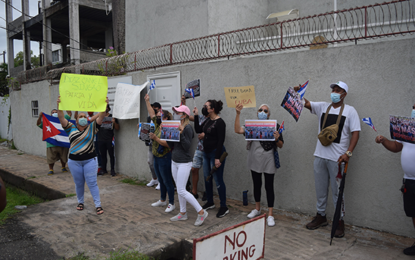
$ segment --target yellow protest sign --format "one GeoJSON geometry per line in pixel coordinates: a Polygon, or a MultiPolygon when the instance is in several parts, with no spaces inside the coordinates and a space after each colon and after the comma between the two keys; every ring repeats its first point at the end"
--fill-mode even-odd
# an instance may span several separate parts
{"type": "Polygon", "coordinates": [[[108,88],[107,77],[103,76],[95,76],[64,73],[61,76],[59,86],[59,92],[61,101],[59,105],[60,110],[80,111],[97,112],[105,111],[107,104],[106,99],[108,88]]]}
{"type": "Polygon", "coordinates": [[[228,107],[235,108],[237,104],[241,104],[245,107],[256,107],[256,103],[255,90],[253,84],[252,86],[234,87],[226,87],[224,88],[227,105],[228,107]]]}

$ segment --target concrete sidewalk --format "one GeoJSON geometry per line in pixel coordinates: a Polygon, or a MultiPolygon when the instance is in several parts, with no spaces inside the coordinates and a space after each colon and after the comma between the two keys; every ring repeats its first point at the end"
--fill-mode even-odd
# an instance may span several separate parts
{"type": "MultiPolygon", "coordinates": [[[[15,218],[31,228],[33,236],[49,244],[55,253],[63,258],[76,255],[80,252],[92,257],[100,257],[120,249],[135,249],[142,253],[166,259],[180,253],[188,253],[183,259],[190,259],[191,240],[223,229],[247,220],[246,215],[253,209],[255,205],[243,206],[241,201],[227,200],[231,212],[222,219],[215,218],[217,209],[209,210],[209,216],[201,227],[193,226],[197,214],[191,206],[187,205],[189,220],[181,222],[170,222],[169,218],[178,213],[179,204],[176,196],[176,209],[171,213],[164,213],[164,207],[156,208],[149,205],[159,199],[159,191],[149,187],[126,184],[119,182],[126,177],[121,175],[113,178],[108,175],[98,177],[98,182],[104,214],[97,217],[92,198],[86,186],[85,193],[85,208],[82,212],[76,210],[77,201],[75,196],[66,197],[66,195],[75,194],[75,186],[70,173],[61,173],[59,165],[55,165],[55,175],[46,176],[48,168],[45,158],[20,153],[0,146],[0,175],[5,181],[28,190],[36,190],[38,195],[54,200],[29,207],[15,218]]],[[[344,238],[334,240],[332,246],[329,245],[331,225],[312,231],[306,229],[305,225],[312,217],[275,209],[276,226],[266,228],[265,259],[414,259],[403,254],[401,250],[413,244],[413,239],[367,229],[346,225],[346,234],[344,238]]],[[[146,164],[141,170],[147,169],[146,164]]]]}

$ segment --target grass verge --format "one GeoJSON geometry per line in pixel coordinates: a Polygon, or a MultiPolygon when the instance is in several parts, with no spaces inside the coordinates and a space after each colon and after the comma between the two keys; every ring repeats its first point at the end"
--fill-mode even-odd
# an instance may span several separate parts
{"type": "MultiPolygon", "coordinates": [[[[150,257],[142,254],[134,250],[130,250],[124,251],[120,250],[115,252],[111,252],[109,257],[103,258],[99,258],[100,259],[111,260],[156,260],[152,257],[150,257]]],[[[98,258],[91,258],[83,253],[78,253],[78,255],[67,259],[70,260],[97,260],[99,259],[98,258]]]]}
{"type": "Polygon", "coordinates": [[[7,205],[3,212],[0,213],[0,225],[4,224],[6,219],[11,217],[14,214],[20,211],[15,209],[15,206],[20,205],[25,205],[27,206],[36,204],[46,201],[42,199],[33,195],[31,195],[27,192],[10,185],[6,185],[7,199],[7,205]]]}
{"type": "Polygon", "coordinates": [[[137,185],[142,186],[146,185],[145,183],[140,181],[136,179],[128,178],[124,178],[126,179],[122,179],[121,182],[123,183],[127,183],[133,185],[137,185]]]}

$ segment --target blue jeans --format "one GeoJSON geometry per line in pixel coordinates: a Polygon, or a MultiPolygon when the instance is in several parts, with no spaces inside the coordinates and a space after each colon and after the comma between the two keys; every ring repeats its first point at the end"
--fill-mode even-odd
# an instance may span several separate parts
{"type": "Polygon", "coordinates": [[[164,156],[165,157],[160,157],[154,156],[154,164],[153,162],[155,172],[157,176],[158,180],[160,184],[160,200],[165,202],[166,198],[166,191],[169,197],[169,203],[173,205],[174,205],[174,187],[171,168],[171,151],[164,156]]]}
{"type": "MultiPolygon", "coordinates": [[[[207,200],[209,203],[213,203],[213,183],[211,178],[209,182],[205,181],[215,164],[215,157],[216,149],[208,153],[203,152],[203,170],[205,182],[205,185],[207,200]]],[[[226,207],[226,187],[223,180],[223,173],[225,165],[226,159],[225,159],[217,171],[213,174],[213,178],[215,181],[219,196],[220,200],[220,207],[226,207]]],[[[222,152],[227,151],[224,146],[222,152]]]]}
{"type": "Polygon", "coordinates": [[[93,198],[96,207],[101,207],[101,203],[100,199],[99,190],[97,183],[97,167],[98,169],[97,161],[97,157],[87,160],[80,161],[68,159],[68,166],[73,177],[75,183],[77,199],[78,199],[78,203],[84,203],[84,186],[86,182],[93,198]]]}
{"type": "MultiPolygon", "coordinates": [[[[100,167],[102,167],[101,159],[100,148],[98,142],[99,141],[94,141],[95,149],[97,155],[98,165],[100,167]]],[[[105,166],[106,168],[106,165],[105,166]]]]}

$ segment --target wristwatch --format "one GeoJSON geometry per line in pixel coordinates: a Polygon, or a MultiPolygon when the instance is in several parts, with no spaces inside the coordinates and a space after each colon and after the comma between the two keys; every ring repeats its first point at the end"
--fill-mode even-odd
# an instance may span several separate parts
{"type": "Polygon", "coordinates": [[[350,151],[346,151],[346,153],[345,153],[349,158],[352,157],[352,152],[350,151]]]}

